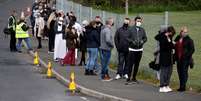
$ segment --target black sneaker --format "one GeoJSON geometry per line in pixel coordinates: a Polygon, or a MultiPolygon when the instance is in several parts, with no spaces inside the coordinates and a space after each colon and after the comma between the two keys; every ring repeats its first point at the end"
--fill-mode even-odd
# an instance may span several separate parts
{"type": "Polygon", "coordinates": [[[18,51],[18,53],[22,53],[22,51],[18,51]]]}
{"type": "Polygon", "coordinates": [[[177,91],[182,92],[186,91],[186,89],[184,88],[180,88],[178,89],[177,90],[177,91]]]}
{"type": "Polygon", "coordinates": [[[135,79],[132,80],[133,84],[139,84],[139,81],[135,79]]]}
{"type": "Polygon", "coordinates": [[[127,80],[125,84],[126,85],[132,85],[133,83],[133,81],[129,80],[127,80]]]}
{"type": "Polygon", "coordinates": [[[43,46],[38,46],[37,49],[41,49],[42,47],[43,46]]]}
{"type": "Polygon", "coordinates": [[[31,48],[29,49],[27,50],[29,51],[33,51],[33,49],[31,48]]]}
{"type": "Polygon", "coordinates": [[[89,71],[89,75],[91,75],[96,76],[97,74],[93,72],[95,71],[91,70],[89,71]]]}
{"type": "Polygon", "coordinates": [[[87,69],[85,69],[85,75],[89,75],[89,70],[87,69]]]}

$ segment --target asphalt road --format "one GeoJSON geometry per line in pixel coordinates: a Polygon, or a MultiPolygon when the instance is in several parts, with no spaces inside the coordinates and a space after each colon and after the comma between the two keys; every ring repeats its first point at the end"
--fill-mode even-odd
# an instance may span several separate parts
{"type": "Polygon", "coordinates": [[[65,92],[67,88],[56,80],[54,79],[47,79],[43,77],[45,76],[41,74],[35,70],[36,67],[32,65],[32,59],[29,55],[21,53],[13,53],[9,52],[9,37],[5,38],[6,37],[2,34],[2,30],[6,24],[9,13],[8,13],[10,9],[22,10],[23,9],[28,6],[30,6],[33,0],[11,0],[3,1],[1,0],[0,3],[0,35],[0,101],[98,101],[97,99],[87,96],[80,94],[72,95],[68,92],[65,92]]]}

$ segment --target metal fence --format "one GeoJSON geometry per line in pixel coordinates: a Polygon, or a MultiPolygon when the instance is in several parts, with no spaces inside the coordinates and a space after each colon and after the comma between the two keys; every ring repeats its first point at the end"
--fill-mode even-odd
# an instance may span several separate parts
{"type": "MultiPolygon", "coordinates": [[[[87,7],[77,3],[67,0],[56,0],[56,8],[59,10],[63,10],[66,14],[66,12],[73,11],[77,17],[78,21],[79,22],[83,22],[81,21],[86,20],[90,21],[94,19],[97,15],[101,17],[104,23],[107,18],[112,17],[114,18],[115,25],[113,28],[113,34],[114,34],[116,29],[122,26],[124,18],[127,16],[123,14],[119,14],[108,12],[101,10],[94,9],[90,7],[87,7]]],[[[160,27],[162,25],[168,24],[168,12],[167,12],[163,14],[160,13],[159,15],[158,13],[154,14],[146,14],[140,13],[140,14],[143,18],[143,26],[145,29],[147,33],[148,41],[145,45],[144,50],[143,57],[141,63],[141,67],[147,67],[149,62],[152,60],[153,60],[153,53],[156,45],[155,44],[154,36],[157,34],[160,27]]],[[[112,57],[111,62],[116,63],[117,63],[117,53],[115,48],[112,53],[112,57]]],[[[133,14],[128,16],[132,19],[134,19],[136,15],[139,15],[139,14],[133,14]]]]}

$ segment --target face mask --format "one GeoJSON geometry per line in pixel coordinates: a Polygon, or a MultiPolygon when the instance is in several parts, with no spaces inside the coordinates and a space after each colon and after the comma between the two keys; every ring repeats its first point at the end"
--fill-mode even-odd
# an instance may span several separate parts
{"type": "Polygon", "coordinates": [[[127,27],[126,28],[130,25],[129,24],[125,24],[124,22],[123,27],[127,27]]]}
{"type": "Polygon", "coordinates": [[[172,35],[168,35],[169,39],[170,38],[174,37],[172,35]]]}
{"type": "Polygon", "coordinates": [[[62,21],[58,21],[58,24],[61,25],[64,23],[62,21]]]}
{"type": "Polygon", "coordinates": [[[136,22],[136,26],[140,27],[142,24],[141,22],[136,22]]]}
{"type": "Polygon", "coordinates": [[[187,33],[183,33],[182,37],[188,36],[187,35],[187,33]]]}
{"type": "Polygon", "coordinates": [[[113,22],[111,26],[114,26],[114,24],[113,22]]]}
{"type": "Polygon", "coordinates": [[[96,21],[96,24],[100,24],[99,20],[97,23],[96,21]]]}

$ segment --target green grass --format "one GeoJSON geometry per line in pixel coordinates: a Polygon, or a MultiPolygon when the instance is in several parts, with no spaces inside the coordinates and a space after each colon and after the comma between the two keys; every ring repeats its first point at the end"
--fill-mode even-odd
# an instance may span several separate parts
{"type": "MultiPolygon", "coordinates": [[[[195,52],[193,56],[195,63],[194,69],[189,69],[189,75],[188,84],[188,88],[192,88],[193,91],[197,92],[201,92],[201,44],[201,18],[201,11],[190,11],[186,12],[169,12],[169,21],[170,25],[173,25],[176,29],[178,35],[179,32],[181,27],[183,26],[187,26],[189,29],[189,34],[194,41],[195,47],[195,52]]],[[[147,33],[148,38],[148,42],[145,44],[144,49],[143,57],[141,61],[140,68],[141,70],[139,71],[138,78],[149,82],[154,84],[158,84],[158,82],[155,78],[155,74],[153,70],[152,70],[148,67],[148,63],[152,60],[153,60],[153,54],[156,44],[154,37],[157,33],[159,29],[161,24],[163,24],[163,17],[164,19],[163,13],[146,13],[144,14],[140,14],[142,15],[144,20],[144,24],[143,25],[147,33]]],[[[176,66],[174,66],[174,70],[171,79],[171,87],[175,88],[174,89],[178,88],[179,84],[178,75],[177,76],[176,66]]],[[[112,64],[117,64],[117,55],[115,51],[115,49],[112,54],[113,54],[112,59],[112,64]]],[[[118,65],[109,65],[114,69],[118,65]]]]}

